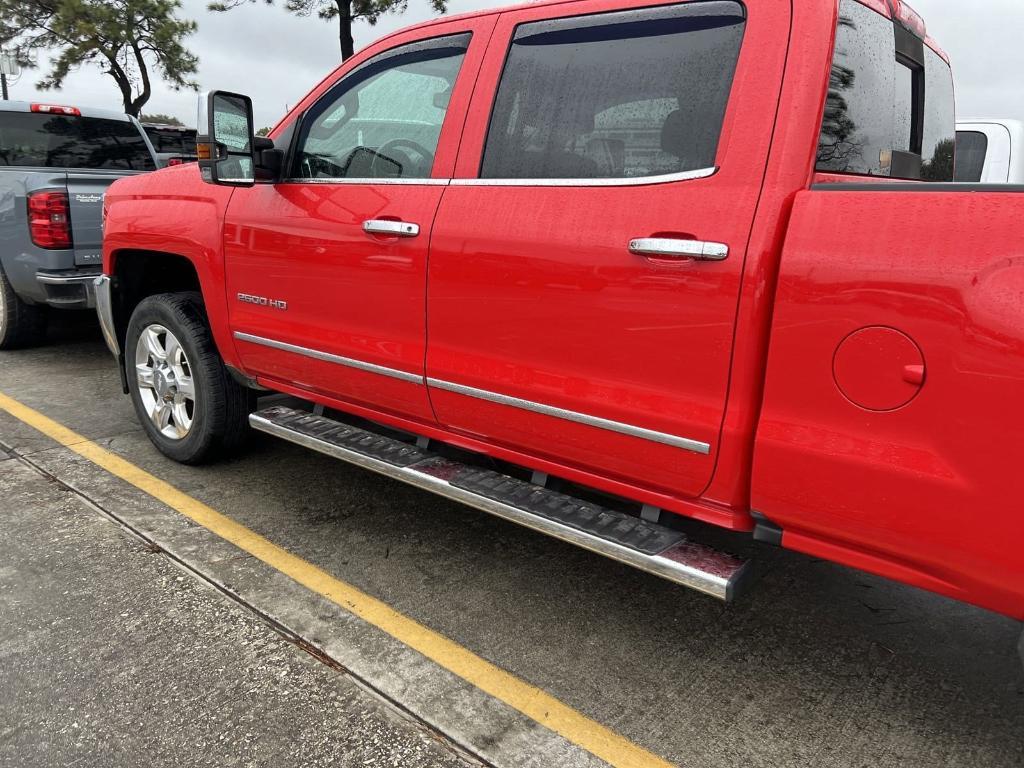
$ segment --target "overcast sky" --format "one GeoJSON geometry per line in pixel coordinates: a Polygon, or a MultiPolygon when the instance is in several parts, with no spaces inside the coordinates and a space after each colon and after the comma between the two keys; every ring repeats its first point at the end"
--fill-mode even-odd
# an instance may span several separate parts
{"type": "MultiPolygon", "coordinates": [[[[205,11],[208,0],[183,0],[182,16],[198,21],[199,30],[187,43],[200,59],[198,81],[203,89],[218,88],[243,92],[253,97],[257,126],[272,124],[339,62],[336,22],[297,17],[276,6],[269,7],[260,2],[221,14],[205,11]]],[[[951,55],[957,86],[959,117],[1015,117],[1024,120],[1024,45],[1020,39],[1024,26],[1024,0],[916,0],[911,4],[925,17],[932,35],[951,55]]],[[[120,108],[120,96],[112,80],[92,66],[70,75],[62,92],[46,96],[67,103],[120,108]]],[[[355,31],[357,49],[388,32],[431,17],[427,0],[409,0],[409,9],[403,16],[386,16],[375,28],[358,22],[355,31]]],[[[158,83],[144,111],[172,114],[194,126],[196,97],[193,92],[175,92],[158,83]]],[[[40,74],[27,71],[11,89],[11,98],[29,100],[40,93],[33,87],[40,74]]],[[[449,14],[508,4],[483,0],[449,0],[449,14]]]]}

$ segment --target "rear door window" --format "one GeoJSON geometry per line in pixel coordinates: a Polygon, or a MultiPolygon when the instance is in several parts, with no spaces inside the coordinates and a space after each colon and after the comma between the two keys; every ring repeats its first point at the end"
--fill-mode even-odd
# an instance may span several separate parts
{"type": "Polygon", "coordinates": [[[155,169],[155,163],[141,132],[130,121],[37,113],[7,112],[0,111],[0,166],[149,171],[155,169]]]}
{"type": "Polygon", "coordinates": [[[988,138],[985,133],[978,131],[961,131],[956,133],[956,169],[955,178],[956,182],[976,183],[980,182],[983,176],[988,147],[988,138]]]}
{"type": "Polygon", "coordinates": [[[912,151],[916,142],[914,121],[915,87],[915,79],[917,75],[914,69],[899,61],[895,69],[894,129],[893,140],[893,149],[905,151],[912,151]]]}
{"type": "Polygon", "coordinates": [[[481,178],[536,179],[638,178],[675,174],[713,167],[745,27],[745,10],[739,2],[715,1],[543,21],[520,25],[514,35],[496,95],[481,166],[481,178]]]}
{"type": "Polygon", "coordinates": [[[955,151],[955,116],[952,76],[948,63],[910,30],[855,0],[841,0],[833,63],[816,161],[817,171],[952,182],[955,151]]]}
{"type": "Polygon", "coordinates": [[[947,63],[929,47],[925,46],[925,98],[921,177],[926,180],[939,181],[952,181],[954,177],[954,164],[956,144],[954,89],[951,69],[947,63]]]}
{"type": "MultiPolygon", "coordinates": [[[[888,176],[892,150],[904,141],[909,148],[911,127],[909,116],[901,120],[898,131],[894,114],[896,87],[895,34],[892,21],[852,0],[842,0],[834,56],[817,156],[817,170],[880,176],[888,176]]],[[[900,83],[901,101],[910,106],[910,83],[908,74],[900,83]]]]}

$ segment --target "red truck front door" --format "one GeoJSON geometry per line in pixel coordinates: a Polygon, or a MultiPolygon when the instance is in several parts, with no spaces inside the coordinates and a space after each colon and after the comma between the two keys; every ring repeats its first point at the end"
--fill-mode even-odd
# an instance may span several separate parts
{"type": "Polygon", "coordinates": [[[586,2],[525,9],[501,15],[481,69],[452,184],[445,192],[435,223],[428,278],[428,384],[436,414],[449,427],[586,472],[676,497],[698,496],[712,476],[726,398],[735,317],[747,243],[769,151],[789,30],[789,4],[760,5],[748,15],[742,4],[728,0],[650,6],[648,2],[586,2]]]}
{"type": "Polygon", "coordinates": [[[246,370],[262,378],[400,415],[434,422],[424,385],[426,260],[433,219],[452,169],[472,82],[494,19],[476,19],[394,36],[358,56],[335,81],[319,88],[301,108],[283,182],[236,190],[227,212],[224,243],[231,325],[240,360],[246,370]]]}

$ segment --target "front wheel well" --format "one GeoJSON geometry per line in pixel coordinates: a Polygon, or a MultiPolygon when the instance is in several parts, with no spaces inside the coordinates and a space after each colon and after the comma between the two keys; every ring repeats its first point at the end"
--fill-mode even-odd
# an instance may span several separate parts
{"type": "Polygon", "coordinates": [[[178,254],[145,250],[124,250],[114,253],[112,277],[116,282],[116,297],[114,307],[114,320],[119,343],[123,345],[129,321],[136,307],[146,298],[153,295],[165,293],[194,292],[202,294],[198,273],[190,260],[178,254]]]}

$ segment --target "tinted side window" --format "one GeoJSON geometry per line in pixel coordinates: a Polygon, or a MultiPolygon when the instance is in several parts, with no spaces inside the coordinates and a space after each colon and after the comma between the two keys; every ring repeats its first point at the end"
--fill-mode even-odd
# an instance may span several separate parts
{"type": "Polygon", "coordinates": [[[927,181],[954,181],[954,164],[956,141],[954,92],[951,68],[947,63],[929,47],[925,46],[925,90],[924,123],[921,178],[927,181]]]}
{"type": "Polygon", "coordinates": [[[145,127],[146,132],[156,152],[169,153],[196,154],[195,132],[191,131],[170,129],[163,129],[152,127],[145,127]]]}
{"type": "Polygon", "coordinates": [[[745,10],[738,2],[717,0],[676,6],[585,16],[519,25],[512,41],[496,96],[481,167],[481,178],[537,179],[632,178],[670,174],[713,167],[745,26],[745,10]]]}
{"type": "Polygon", "coordinates": [[[956,133],[956,162],[955,181],[960,182],[976,183],[982,180],[988,147],[988,138],[985,133],[974,131],[962,131],[956,133]]]}
{"type": "Polygon", "coordinates": [[[130,121],[54,115],[39,113],[0,112],[0,165],[28,167],[75,168],[148,171],[155,169],[155,164],[141,132],[130,121]]]}
{"type": "Polygon", "coordinates": [[[467,34],[414,43],[382,54],[354,70],[312,107],[302,120],[292,176],[311,179],[348,178],[429,178],[448,103],[471,36],[467,34]]]}
{"type": "MultiPolygon", "coordinates": [[[[894,110],[896,99],[895,35],[893,22],[853,0],[842,0],[824,118],[817,156],[817,167],[819,171],[889,176],[891,149],[910,145],[911,122],[907,113],[900,118],[898,131],[894,110]]],[[[900,82],[900,102],[906,107],[910,101],[910,71],[900,82]]]]}
{"type": "Polygon", "coordinates": [[[915,135],[914,125],[915,93],[915,78],[917,74],[914,69],[901,62],[897,61],[895,68],[894,128],[893,141],[893,149],[904,151],[912,151],[914,147],[915,135]]]}
{"type": "Polygon", "coordinates": [[[819,141],[816,166],[819,171],[942,181],[952,181],[955,151],[955,120],[952,75],[948,64],[911,31],[854,0],[841,0],[836,43],[822,130],[819,141]]]}

